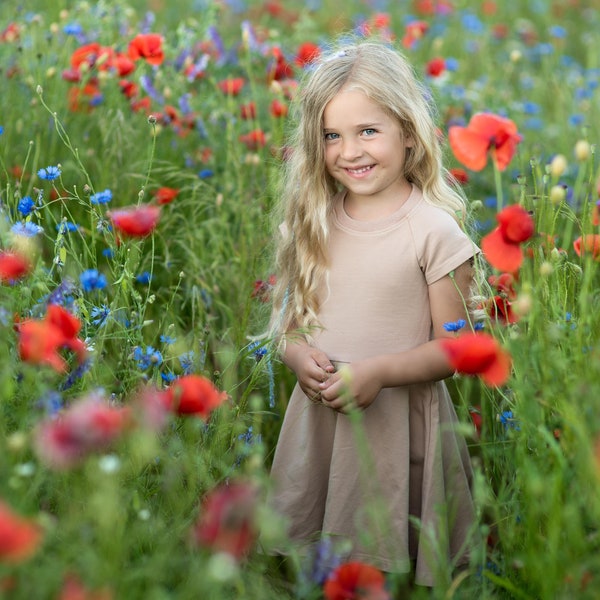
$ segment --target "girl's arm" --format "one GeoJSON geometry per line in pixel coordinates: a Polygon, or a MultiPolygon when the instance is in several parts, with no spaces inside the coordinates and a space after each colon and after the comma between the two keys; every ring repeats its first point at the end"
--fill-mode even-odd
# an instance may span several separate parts
{"type": "MultiPolygon", "coordinates": [[[[379,355],[355,362],[350,364],[349,391],[355,405],[364,409],[372,403],[382,388],[402,386],[444,379],[454,373],[437,339],[443,337],[451,337],[452,333],[447,332],[443,327],[444,323],[457,321],[464,318],[469,323],[467,303],[473,278],[471,261],[467,261],[453,271],[453,276],[447,275],[429,286],[429,300],[432,318],[434,339],[412,349],[399,353],[379,355]]],[[[322,401],[328,406],[337,410],[342,410],[348,401],[343,394],[344,383],[338,373],[320,385],[322,401]]]]}

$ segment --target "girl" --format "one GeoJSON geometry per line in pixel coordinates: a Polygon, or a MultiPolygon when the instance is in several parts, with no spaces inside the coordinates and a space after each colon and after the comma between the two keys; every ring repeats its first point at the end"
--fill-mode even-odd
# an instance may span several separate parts
{"type": "Polygon", "coordinates": [[[281,343],[282,359],[299,380],[290,398],[273,460],[274,508],[287,517],[290,538],[299,542],[313,542],[316,535],[331,535],[352,543],[349,559],[367,562],[387,572],[407,572],[414,563],[416,584],[433,585],[440,549],[457,565],[468,561],[466,549],[474,519],[469,458],[464,440],[455,433],[456,414],[443,380],[453,373],[436,339],[449,334],[443,324],[467,319],[473,256],[479,251],[460,227],[466,204],[441,165],[441,150],[428,96],[401,55],[385,44],[367,41],[345,48],[317,64],[299,90],[299,122],[287,162],[282,198],[285,212],[277,258],[278,286],[275,293],[274,334],[281,343]],[[360,409],[360,429],[348,413],[351,406],[360,409]]]}

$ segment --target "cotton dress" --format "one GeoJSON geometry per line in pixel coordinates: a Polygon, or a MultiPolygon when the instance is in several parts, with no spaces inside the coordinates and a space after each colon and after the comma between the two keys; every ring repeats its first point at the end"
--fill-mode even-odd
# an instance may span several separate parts
{"type": "MultiPolygon", "coordinates": [[[[297,384],[292,392],[283,421],[271,471],[274,487],[272,507],[287,518],[291,540],[310,543],[322,533],[352,542],[352,552],[346,559],[367,562],[387,572],[407,572],[413,560],[417,584],[434,585],[441,552],[459,562],[466,560],[468,535],[475,518],[470,488],[472,472],[465,440],[454,430],[458,419],[444,381],[383,389],[371,405],[355,419],[319,404],[312,403],[297,384]],[[413,516],[420,520],[418,531],[412,526],[413,516]]],[[[428,300],[428,287],[473,256],[478,250],[449,214],[425,201],[419,189],[413,186],[410,196],[394,214],[376,221],[355,221],[345,212],[342,192],[335,197],[330,226],[330,275],[321,292],[320,329],[313,334],[314,344],[336,362],[347,363],[380,354],[401,352],[431,340],[432,326],[428,300]]]]}

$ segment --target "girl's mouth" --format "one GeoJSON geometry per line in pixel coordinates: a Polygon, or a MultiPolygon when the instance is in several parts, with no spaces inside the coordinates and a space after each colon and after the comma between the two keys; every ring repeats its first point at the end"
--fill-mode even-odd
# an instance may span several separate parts
{"type": "Polygon", "coordinates": [[[351,169],[353,168],[347,168],[345,169],[349,174],[354,175],[361,175],[369,171],[373,168],[374,165],[370,165],[358,168],[351,169]]]}

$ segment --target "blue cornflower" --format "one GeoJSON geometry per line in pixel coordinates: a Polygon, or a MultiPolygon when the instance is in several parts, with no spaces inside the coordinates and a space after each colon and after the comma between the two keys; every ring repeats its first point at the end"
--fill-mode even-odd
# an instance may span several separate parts
{"type": "Polygon", "coordinates": [[[80,35],[83,31],[83,30],[82,26],[78,23],[77,22],[73,22],[73,23],[66,24],[63,28],[63,32],[67,35],[72,35],[76,36],[80,35]]]}
{"type": "Polygon", "coordinates": [[[520,428],[517,420],[513,417],[513,412],[509,410],[510,411],[504,411],[498,416],[498,420],[503,424],[505,430],[509,429],[513,429],[519,432],[520,428]]]}
{"type": "Polygon", "coordinates": [[[161,342],[166,344],[169,345],[174,344],[176,340],[176,338],[171,337],[167,335],[161,335],[159,339],[160,339],[161,342]]]}
{"type": "Polygon", "coordinates": [[[151,272],[145,271],[135,277],[136,282],[142,285],[147,285],[151,282],[152,277],[150,273],[151,272]]]}
{"type": "Polygon", "coordinates": [[[456,332],[465,327],[466,323],[465,319],[460,319],[455,322],[447,322],[443,324],[443,327],[446,331],[451,332],[456,332]]]}
{"type": "Polygon", "coordinates": [[[97,307],[93,307],[90,312],[92,319],[91,323],[100,327],[104,326],[106,324],[107,320],[111,313],[110,308],[105,304],[100,305],[102,306],[97,307]]]}
{"type": "Polygon", "coordinates": [[[114,250],[110,248],[106,248],[102,251],[102,255],[108,258],[110,258],[114,257],[114,250]]]}
{"type": "Polygon", "coordinates": [[[50,391],[38,400],[37,405],[40,409],[43,409],[46,416],[52,417],[56,416],[63,407],[63,401],[62,397],[60,393],[56,391],[50,391]]]}
{"type": "Polygon", "coordinates": [[[161,372],[161,377],[164,382],[168,384],[171,383],[177,379],[176,375],[174,373],[170,372],[161,372]]]}
{"type": "Polygon", "coordinates": [[[91,204],[97,205],[102,204],[106,204],[112,200],[112,193],[110,189],[105,189],[104,191],[96,193],[90,196],[90,200],[91,204]]]}
{"type": "Polygon", "coordinates": [[[343,558],[336,550],[330,537],[322,537],[319,541],[315,548],[308,557],[309,562],[307,575],[310,582],[320,587],[323,585],[333,570],[341,565],[343,558]]]}
{"type": "Polygon", "coordinates": [[[484,322],[480,321],[478,322],[476,322],[473,326],[473,330],[475,331],[479,331],[483,330],[485,326],[484,322]]]}
{"type": "Polygon", "coordinates": [[[550,27],[549,32],[552,37],[559,38],[564,38],[567,36],[567,32],[565,28],[561,26],[557,25],[553,25],[555,26],[550,27]]]}
{"type": "Polygon", "coordinates": [[[133,357],[137,362],[139,369],[145,370],[152,366],[159,366],[163,361],[162,354],[151,346],[147,346],[144,352],[140,346],[136,346],[134,350],[133,357]]]}
{"type": "Polygon", "coordinates": [[[44,231],[42,227],[30,221],[25,222],[20,221],[11,226],[11,232],[24,237],[33,237],[43,232],[44,231]]]}
{"type": "Polygon", "coordinates": [[[57,224],[55,229],[60,233],[65,234],[70,232],[79,231],[79,225],[68,221],[64,221],[57,224]]]}
{"type": "Polygon", "coordinates": [[[483,24],[479,18],[475,14],[471,13],[465,13],[462,17],[461,21],[463,26],[467,31],[471,33],[478,34],[483,33],[484,29],[485,29],[483,24]]]}
{"type": "Polygon", "coordinates": [[[190,351],[183,354],[178,357],[180,365],[184,373],[185,374],[189,374],[193,371],[195,355],[194,351],[190,351]]]}
{"type": "Polygon", "coordinates": [[[37,174],[40,179],[51,181],[57,179],[61,174],[61,169],[57,166],[47,166],[49,167],[39,169],[37,174]]]}
{"type": "Polygon", "coordinates": [[[1,136],[4,132],[4,127],[2,126],[0,126],[0,134],[1,136]]]}
{"type": "Polygon", "coordinates": [[[258,361],[267,354],[267,348],[258,341],[255,341],[250,343],[247,347],[249,351],[251,351],[255,359],[258,361]]]}
{"type": "Polygon", "coordinates": [[[97,269],[87,269],[80,274],[80,281],[82,288],[85,292],[89,292],[106,288],[107,284],[107,280],[104,274],[100,273],[97,269]]]}
{"type": "Polygon", "coordinates": [[[210,169],[202,169],[198,174],[199,178],[202,179],[206,179],[212,177],[214,173],[214,171],[210,169]]]}
{"type": "Polygon", "coordinates": [[[69,375],[66,379],[59,387],[60,391],[65,391],[69,389],[74,385],[77,380],[82,378],[85,373],[90,369],[92,364],[90,360],[86,360],[77,366],[69,375]]]}
{"type": "Polygon", "coordinates": [[[24,196],[18,203],[17,207],[19,211],[23,216],[27,216],[33,211],[35,207],[35,203],[30,196],[24,196]]]}

